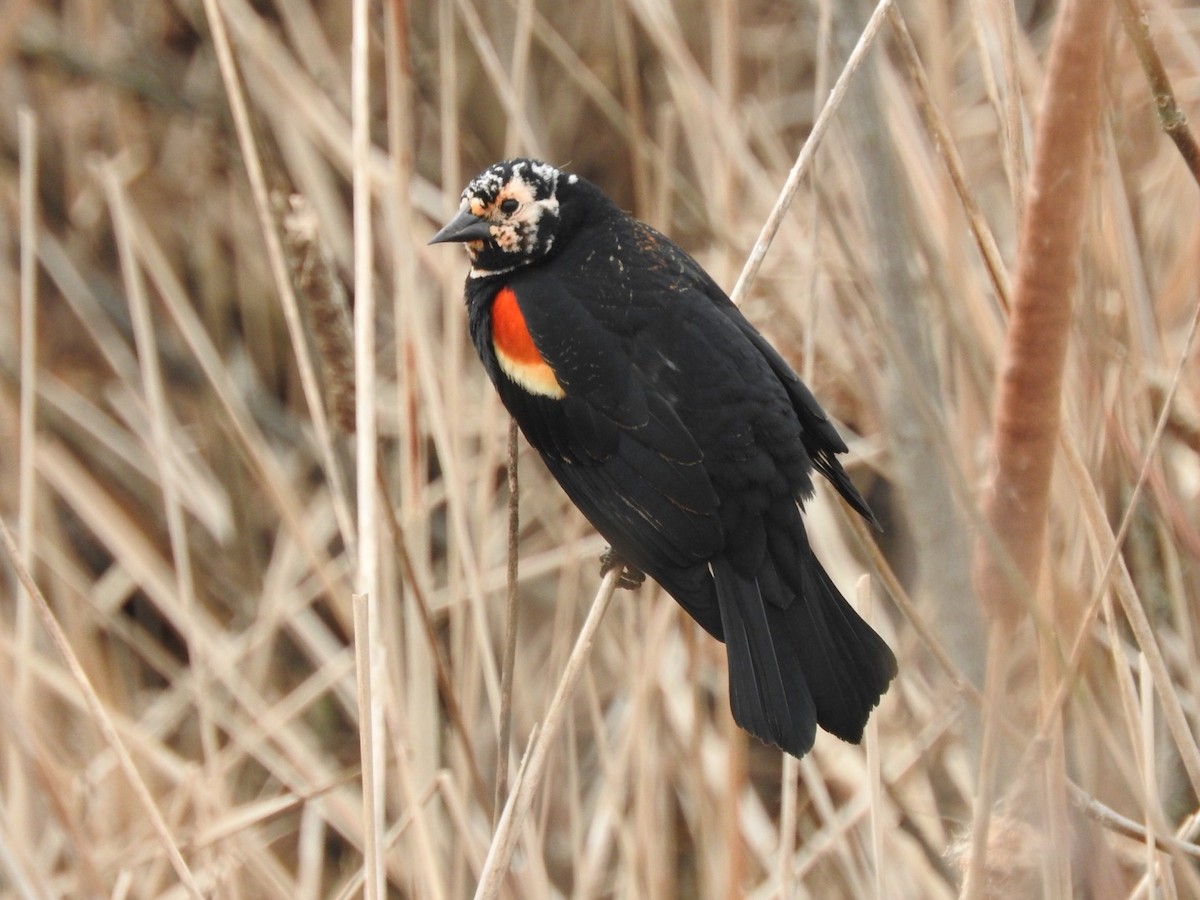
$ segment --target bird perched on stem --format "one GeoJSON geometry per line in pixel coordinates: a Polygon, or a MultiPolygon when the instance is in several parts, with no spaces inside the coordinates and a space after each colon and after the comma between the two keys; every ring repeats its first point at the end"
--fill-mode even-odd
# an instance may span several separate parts
{"type": "Polygon", "coordinates": [[[693,258],[663,235],[628,215],[585,179],[532,159],[512,159],[489,166],[465,188],[458,213],[430,242],[463,242],[472,262],[465,289],[471,337],[501,400],[568,496],[611,545],[616,558],[657,580],[706,631],[727,645],[730,700],[735,721],[752,734],[798,757],[812,748],[817,725],[846,741],[859,742],[868,716],[898,670],[891,650],[847,603],[812,552],[800,507],[813,494],[812,471],[818,470],[856,511],[874,524],[875,518],[835,457],[847,447],[808,388],[693,258]]]}

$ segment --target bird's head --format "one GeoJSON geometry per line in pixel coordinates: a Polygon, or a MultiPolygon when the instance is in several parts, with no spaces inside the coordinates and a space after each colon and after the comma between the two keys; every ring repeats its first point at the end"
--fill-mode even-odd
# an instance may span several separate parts
{"type": "Polygon", "coordinates": [[[550,252],[558,236],[561,219],[561,185],[573,185],[580,179],[538,160],[519,158],[495,163],[476,176],[463,191],[459,213],[431,239],[429,243],[460,242],[465,244],[471,257],[473,272],[483,275],[507,271],[538,260],[550,252]]]}

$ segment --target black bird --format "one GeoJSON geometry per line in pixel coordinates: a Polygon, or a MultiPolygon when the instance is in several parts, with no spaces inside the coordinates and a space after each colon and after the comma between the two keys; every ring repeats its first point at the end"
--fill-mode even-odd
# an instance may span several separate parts
{"type": "Polygon", "coordinates": [[[818,470],[856,511],[874,524],[875,518],[835,457],[847,447],[808,388],[696,261],[665,236],[625,213],[589,181],[536,160],[513,159],[490,166],[465,187],[459,212],[430,242],[464,242],[472,262],[465,289],[471,337],[502,401],[566,493],[607,541],[619,559],[653,577],[710,634],[727,645],[731,707],[738,725],[799,758],[812,747],[817,725],[846,741],[860,741],[867,718],[898,669],[886,643],[850,607],[811,551],[800,508],[813,492],[811,471],[818,470]]]}

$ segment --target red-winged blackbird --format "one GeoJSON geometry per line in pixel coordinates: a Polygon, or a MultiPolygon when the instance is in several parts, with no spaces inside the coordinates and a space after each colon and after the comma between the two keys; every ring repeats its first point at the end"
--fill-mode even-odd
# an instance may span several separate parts
{"type": "Polygon", "coordinates": [[[835,456],[847,448],[808,388],[699,265],[665,236],[625,213],[590,182],[537,160],[515,159],[491,165],[466,187],[459,212],[430,242],[465,242],[472,264],[465,290],[472,340],[503,402],[563,489],[623,561],[656,579],[708,633],[727,644],[731,707],[739,726],[798,757],[811,749],[817,725],[847,741],[860,741],[866,720],[898,669],[892,651],[844,600],[810,548],[799,506],[813,493],[812,469],[824,475],[853,508],[873,523],[874,517],[835,456]]]}

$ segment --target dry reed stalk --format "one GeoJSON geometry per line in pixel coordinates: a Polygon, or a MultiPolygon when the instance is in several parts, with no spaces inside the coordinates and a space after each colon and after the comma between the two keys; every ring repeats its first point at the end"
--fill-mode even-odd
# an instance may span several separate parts
{"type": "Polygon", "coordinates": [[[880,0],[867,22],[835,83],[826,102],[814,123],[809,136],[797,157],[755,244],[746,261],[730,296],[735,303],[742,302],[754,281],[765,257],[813,157],[820,145],[821,140],[873,41],[891,5],[890,0],[880,0]]]}
{"type": "MultiPolygon", "coordinates": [[[[525,113],[524,101],[512,79],[505,70],[493,40],[471,0],[456,0],[456,6],[479,59],[488,75],[492,88],[496,90],[510,126],[515,129],[521,146],[525,147],[529,154],[540,157],[545,155],[535,129],[529,121],[525,113]]],[[[525,18],[526,28],[529,20],[525,18]]]]}
{"type": "Polygon", "coordinates": [[[1012,632],[1000,623],[994,623],[989,633],[986,659],[987,667],[984,685],[981,745],[977,768],[976,793],[973,800],[970,830],[970,850],[963,873],[962,897],[971,900],[987,896],[988,884],[991,874],[988,869],[988,843],[997,792],[996,781],[997,759],[1002,741],[1001,734],[1004,703],[1004,680],[1008,673],[1011,651],[1012,632]]]}
{"type": "MultiPolygon", "coordinates": [[[[964,165],[947,124],[934,103],[929,83],[911,35],[901,14],[893,6],[889,11],[891,23],[897,34],[899,50],[915,86],[918,108],[935,142],[958,197],[961,201],[979,251],[985,261],[992,285],[1002,306],[1007,309],[1010,304],[1011,285],[1008,273],[995,239],[973,193],[968,186],[964,165]]],[[[1019,140],[1020,129],[1009,124],[1010,129],[1019,140]]],[[[1008,96],[1020,96],[1013,87],[1008,96]]],[[[1020,157],[1018,153],[1009,150],[1009,155],[1020,157]]]]}
{"type": "Polygon", "coordinates": [[[66,664],[87,707],[90,718],[116,756],[119,767],[128,780],[143,811],[146,815],[171,865],[188,895],[196,900],[203,898],[204,893],[183,856],[175,839],[127,747],[66,636],[54,613],[26,567],[21,562],[19,549],[6,523],[0,518],[0,542],[23,587],[28,593],[50,639],[66,664]]]}
{"type": "Polygon", "coordinates": [[[508,445],[506,472],[509,496],[508,511],[509,516],[505,602],[505,618],[501,678],[501,703],[499,713],[500,724],[497,745],[493,815],[493,828],[497,825],[507,797],[511,742],[513,681],[517,644],[519,605],[518,581],[519,575],[519,499],[518,432],[515,420],[511,420],[508,429],[508,445]]]}
{"type": "MultiPolygon", "coordinates": [[[[20,232],[19,239],[20,297],[19,301],[20,335],[18,482],[17,514],[18,524],[17,540],[22,564],[31,572],[35,571],[35,505],[37,481],[35,462],[36,447],[38,364],[36,343],[38,328],[37,312],[38,240],[37,187],[38,183],[37,120],[33,111],[23,105],[18,111],[20,232]]],[[[6,780],[6,811],[19,835],[30,815],[25,762],[15,741],[9,749],[13,762],[6,780]]],[[[28,593],[22,585],[16,593],[13,627],[17,659],[27,658],[34,646],[34,609],[28,593]]],[[[33,699],[28,667],[18,663],[13,674],[13,702],[17,709],[26,707],[33,699]]],[[[20,874],[22,865],[13,869],[20,874]]]]}
{"type": "Polygon", "coordinates": [[[477,802],[483,803],[488,794],[475,756],[471,737],[451,674],[451,665],[445,658],[436,634],[434,619],[422,580],[408,547],[404,533],[395,517],[390,495],[383,473],[378,471],[377,484],[380,495],[385,501],[382,505],[384,520],[390,534],[401,577],[405,579],[410,591],[413,605],[424,639],[432,651],[437,683],[441,701],[446,705],[448,722],[460,740],[463,754],[467,761],[467,775],[477,802]]]}
{"type": "MultiPolygon", "coordinates": [[[[1101,506],[1095,498],[1089,475],[1077,449],[1069,442],[1064,444],[1065,459],[1074,482],[1080,487],[1085,512],[1094,534],[1102,545],[1103,566],[1098,573],[1096,586],[1084,611],[1055,693],[1044,708],[1045,723],[1038,737],[1039,741],[1046,739],[1045,728],[1060,715],[1090,640],[1089,631],[1116,576],[1118,593],[1129,606],[1140,609],[1142,605],[1136,596],[1120,554],[1134,519],[1137,501],[1146,482],[1166,429],[1174,399],[1183,379],[1200,327],[1200,303],[1197,302],[1172,379],[1168,387],[1152,434],[1147,442],[1139,472],[1131,488],[1124,512],[1115,534],[1105,520],[1101,506]]],[[[1140,640],[1151,640],[1148,622],[1135,611],[1132,615],[1140,640]]],[[[1174,722],[1182,722],[1182,710],[1168,714],[1174,722]]],[[[1200,758],[1189,764],[1189,771],[1193,773],[1200,758]]],[[[1164,696],[1164,702],[1174,710],[1176,705],[1164,696]]],[[[1193,758],[1188,752],[1184,758],[1193,758]]]]}
{"type": "Polygon", "coordinates": [[[145,402],[148,407],[151,433],[150,442],[157,465],[170,548],[170,563],[175,575],[175,588],[184,638],[192,670],[193,701],[196,707],[201,748],[201,762],[209,785],[199,796],[197,823],[203,829],[217,812],[228,807],[228,798],[214,766],[219,746],[209,698],[209,665],[204,648],[189,638],[199,631],[195,621],[196,599],[195,577],[182,502],[181,474],[171,463],[178,455],[174,447],[173,422],[167,406],[166,394],[153,323],[141,265],[137,258],[126,196],[115,165],[107,164],[99,174],[113,219],[125,288],[128,296],[145,402]]]}
{"type": "MultiPolygon", "coordinates": [[[[1027,176],[1027,165],[1025,157],[1022,99],[1017,54],[1018,34],[1017,9],[1012,0],[991,4],[973,3],[972,25],[989,100],[1003,129],[1004,170],[1008,181],[1015,221],[1020,222],[1023,217],[1027,176]],[[993,45],[998,37],[999,47],[999,82],[992,65],[993,45]]],[[[1007,290],[1001,295],[1007,300],[1007,290]]]]}
{"type": "MultiPolygon", "coordinates": [[[[462,417],[442,404],[439,393],[439,368],[431,357],[435,344],[430,333],[413,334],[411,341],[418,397],[421,401],[425,424],[443,469],[450,531],[457,545],[472,626],[478,636],[489,635],[479,550],[472,536],[468,512],[471,508],[466,487],[471,480],[466,471],[471,462],[455,451],[457,442],[454,437],[455,423],[462,417]]],[[[479,670],[491,710],[499,710],[499,666],[491,643],[482,639],[477,648],[481,657],[479,670]]]]}
{"type": "MultiPolygon", "coordinates": [[[[1195,734],[1189,726],[1180,698],[1173,688],[1173,681],[1152,626],[1125,564],[1119,555],[1119,547],[1105,518],[1093,485],[1086,480],[1082,466],[1078,461],[1072,461],[1071,470],[1078,475],[1082,488],[1080,496],[1102,554],[1115,575],[1115,592],[1138,647],[1142,651],[1153,674],[1163,707],[1163,716],[1174,740],[1193,790],[1200,796],[1200,751],[1195,734]]],[[[1197,307],[1197,322],[1200,322],[1200,306],[1197,307]]],[[[1193,327],[1189,341],[1196,331],[1193,327]]],[[[1068,460],[1076,454],[1068,453],[1068,460]]],[[[1112,645],[1114,653],[1119,645],[1112,645]]]]}
{"type": "Polygon", "coordinates": [[[1155,747],[1154,702],[1155,690],[1153,684],[1153,678],[1143,652],[1138,659],[1139,687],[1141,765],[1147,816],[1144,824],[1146,831],[1145,847],[1146,857],[1146,872],[1151,884],[1151,897],[1155,896],[1153,885],[1157,880],[1158,862],[1157,843],[1153,836],[1159,829],[1153,819],[1158,817],[1153,813],[1161,807],[1153,760],[1158,758],[1155,747]]]}
{"type": "MultiPolygon", "coordinates": [[[[497,828],[507,800],[513,707],[512,698],[518,628],[519,524],[518,451],[518,430],[515,420],[510,420],[508,427],[506,474],[508,490],[508,531],[504,629],[501,674],[501,690],[495,776],[495,796],[493,810],[493,829],[497,828]]],[[[526,142],[518,123],[527,120],[525,101],[528,86],[529,58],[533,29],[533,3],[529,0],[518,0],[512,51],[511,80],[513,101],[519,110],[519,119],[509,119],[504,142],[504,157],[520,156],[526,142]]]]}
{"type": "MultiPolygon", "coordinates": [[[[419,385],[412,376],[410,346],[429,339],[423,335],[426,316],[420,302],[422,278],[418,248],[424,247],[416,197],[405,188],[417,179],[415,154],[420,135],[416,103],[419,99],[412,56],[414,39],[409,4],[403,0],[393,0],[384,7],[384,69],[387,75],[386,109],[390,183],[377,200],[383,211],[381,245],[386,238],[389,251],[381,265],[390,264],[393,278],[391,314],[395,327],[395,416],[402,425],[399,452],[395,461],[381,462],[379,477],[381,499],[393,496],[393,490],[382,490],[385,470],[399,477],[398,503],[407,510],[429,507],[428,471],[431,455],[421,441],[419,385]]],[[[394,634],[396,625],[404,632],[403,650],[389,655],[391,680],[404,690],[394,707],[403,707],[413,783],[426,783],[439,776],[445,751],[441,725],[449,712],[452,726],[460,734],[463,753],[456,773],[486,805],[486,794],[472,742],[443,659],[443,647],[431,625],[425,599],[414,583],[406,579],[404,588],[395,593],[400,609],[394,610],[384,634],[394,634]]],[[[408,516],[403,540],[424,559],[433,553],[432,528],[418,517],[408,516]]],[[[452,822],[435,809],[428,817],[432,843],[440,849],[450,839],[452,822]]],[[[400,569],[412,573],[411,558],[400,569]]],[[[384,516],[391,520],[394,512],[388,507],[384,516]]],[[[461,878],[464,868],[460,861],[456,867],[461,878]]]]}
{"type": "Polygon", "coordinates": [[[1180,107],[1168,74],[1151,36],[1147,15],[1139,7],[1137,0],[1117,0],[1116,5],[1126,34],[1133,44],[1150,86],[1155,107],[1163,129],[1175,144],[1194,180],[1200,185],[1200,146],[1188,125],[1187,117],[1180,107]]]}
{"type": "MultiPolygon", "coordinates": [[[[204,8],[212,33],[226,95],[235,125],[271,270],[291,339],[308,408],[328,472],[336,471],[328,422],[320,395],[319,384],[306,340],[298,303],[289,277],[285,254],[276,224],[263,165],[252,131],[249,109],[231,46],[225,28],[225,21],[217,0],[205,0],[204,8]]],[[[357,536],[346,534],[345,539],[352,544],[357,536]]]]}
{"type": "Polygon", "coordinates": [[[623,567],[618,566],[607,573],[602,582],[585,619],[534,742],[530,746],[514,784],[492,840],[475,894],[477,900],[489,900],[499,893],[521,830],[543,776],[550,747],[559,733],[570,701],[587,660],[598,629],[623,573],[623,567]]]}
{"type": "Polygon", "coordinates": [[[254,469],[286,528],[308,556],[313,572],[330,595],[337,595],[343,592],[328,553],[314,545],[304,524],[303,505],[283,466],[274,453],[221,355],[188,299],[188,292],[173,272],[164,251],[147,228],[131,209],[131,218],[141,260],[168,312],[213,391],[239,446],[254,469]]]}
{"type": "Polygon", "coordinates": [[[354,339],[355,376],[357,553],[354,637],[358,662],[360,749],[363,772],[363,804],[365,895],[368,900],[381,900],[385,896],[384,825],[387,772],[383,750],[387,737],[384,712],[388,689],[384,678],[377,501],[374,477],[377,469],[376,340],[376,309],[374,283],[373,194],[370,168],[370,140],[368,10],[366,0],[353,0],[351,7],[351,122],[353,229],[353,264],[355,291],[354,339]]]}

